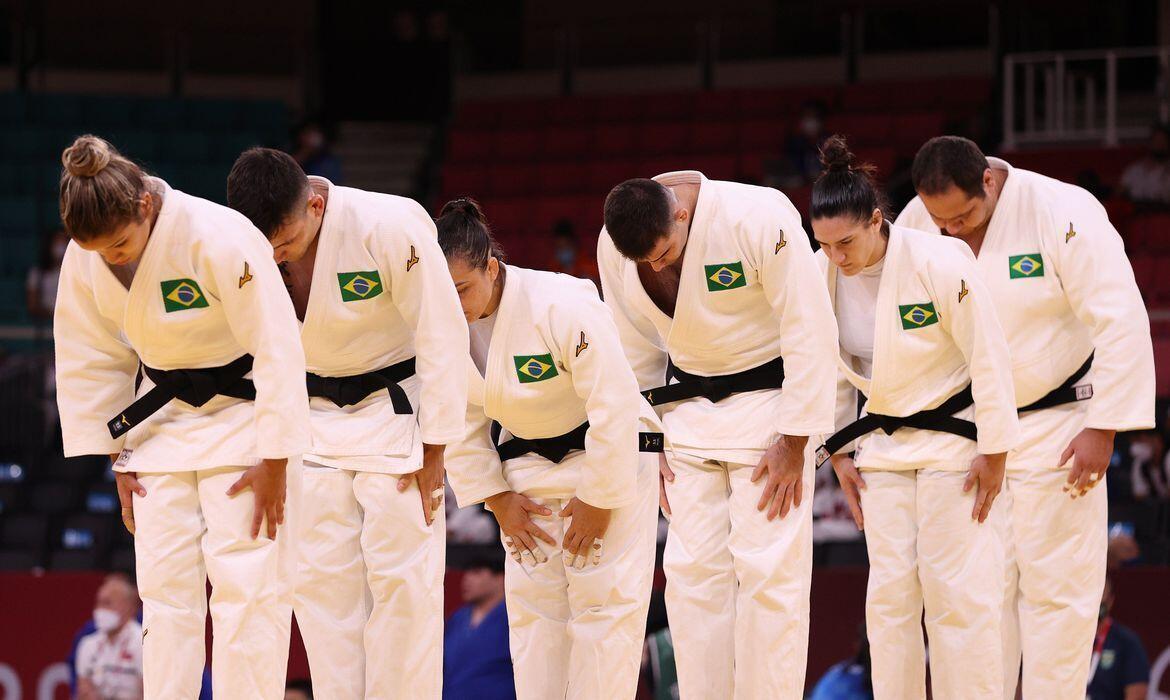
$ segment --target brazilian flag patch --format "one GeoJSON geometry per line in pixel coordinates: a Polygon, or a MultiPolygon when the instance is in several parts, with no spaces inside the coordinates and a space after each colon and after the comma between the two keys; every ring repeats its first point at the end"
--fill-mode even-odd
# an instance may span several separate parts
{"type": "Polygon", "coordinates": [[[1009,257],[1009,279],[1041,277],[1044,275],[1044,269],[1041,253],[1028,254],[1018,255],[1009,257]]]}
{"type": "Polygon", "coordinates": [[[708,291],[719,291],[737,288],[746,286],[746,280],[741,262],[737,261],[729,263],[706,265],[704,267],[708,291]]]}
{"type": "Polygon", "coordinates": [[[209,307],[208,303],[198,284],[194,279],[183,279],[167,280],[161,281],[161,290],[165,309],[167,313],[188,309],[209,307]]]}
{"type": "Polygon", "coordinates": [[[932,302],[915,304],[901,305],[898,308],[903,330],[913,330],[937,323],[938,317],[932,302]]]}
{"type": "Polygon", "coordinates": [[[365,271],[337,273],[338,281],[343,302],[358,301],[375,297],[382,293],[383,289],[379,273],[375,271],[365,271]]]}
{"type": "Polygon", "coordinates": [[[533,355],[513,356],[517,375],[520,383],[532,383],[550,379],[559,375],[550,353],[541,355],[533,355]]]}

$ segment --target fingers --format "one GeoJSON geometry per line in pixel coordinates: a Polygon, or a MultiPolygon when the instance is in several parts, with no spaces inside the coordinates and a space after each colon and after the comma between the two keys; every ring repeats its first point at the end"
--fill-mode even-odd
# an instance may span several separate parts
{"type": "MultiPolygon", "coordinates": [[[[767,459],[767,455],[765,455],[756,466],[752,473],[750,481],[755,484],[768,470],[767,459]]],[[[764,510],[761,506],[759,509],[764,510]]]]}
{"type": "Polygon", "coordinates": [[[519,501],[523,510],[530,513],[535,513],[546,516],[551,516],[552,512],[550,509],[524,496],[520,496],[523,500],[519,501]]]}
{"type": "Polygon", "coordinates": [[[969,492],[978,482],[978,478],[976,468],[972,467],[968,472],[963,485],[963,493],[969,492]]]}
{"type": "Polygon", "coordinates": [[[675,476],[668,463],[665,453],[659,453],[659,468],[661,477],[666,481],[673,483],[675,476]]]}
{"type": "Polygon", "coordinates": [[[414,472],[410,474],[407,474],[400,477],[397,483],[397,489],[399,493],[404,493],[409,486],[411,481],[414,476],[414,472]]]}
{"type": "MultiPolygon", "coordinates": [[[[1063,452],[1058,463],[1061,467],[1074,457],[1075,451],[1073,445],[1070,443],[1063,452]]],[[[1069,483],[1072,483],[1071,477],[1069,483]]]]}
{"type": "Polygon", "coordinates": [[[123,525],[131,535],[135,535],[135,521],[133,511],[133,506],[121,507],[121,517],[123,525]]]}
{"type": "Polygon", "coordinates": [[[251,532],[252,539],[257,539],[264,519],[265,510],[258,495],[254,500],[254,508],[251,532]]]}
{"type": "Polygon", "coordinates": [[[769,520],[773,520],[778,516],[782,519],[787,515],[790,510],[795,491],[793,482],[785,482],[780,485],[769,509],[767,516],[769,520]]]}
{"type": "Polygon", "coordinates": [[[660,507],[669,520],[672,514],[670,508],[665,486],[664,477],[660,479],[660,507]]]}
{"type": "Polygon", "coordinates": [[[231,497],[250,487],[253,479],[252,474],[250,470],[246,470],[237,481],[230,486],[226,493],[227,496],[231,497]]]}
{"type": "Polygon", "coordinates": [[[267,527],[267,532],[269,540],[275,540],[277,535],[277,530],[279,521],[278,510],[278,502],[271,502],[265,510],[265,516],[267,527]]]}
{"type": "Polygon", "coordinates": [[[998,488],[994,488],[988,490],[985,500],[978,519],[980,523],[985,522],[990,513],[991,509],[1000,489],[998,488]]]}
{"type": "Polygon", "coordinates": [[[842,489],[846,496],[847,503],[854,521],[857,526],[859,531],[864,529],[864,520],[860,503],[860,498],[857,485],[851,480],[846,482],[842,485],[842,489]]]}
{"type": "Polygon", "coordinates": [[[123,473],[123,478],[118,482],[119,490],[119,495],[121,495],[121,488],[124,484],[128,492],[136,494],[141,497],[145,497],[147,493],[145,489],[137,479],[136,473],[131,472],[123,473]]]}
{"type": "Polygon", "coordinates": [[[528,531],[532,536],[544,541],[552,546],[556,546],[556,540],[535,523],[530,521],[528,527],[528,531]]]}
{"type": "Polygon", "coordinates": [[[985,522],[993,502],[999,489],[998,485],[994,484],[989,484],[990,479],[982,475],[977,479],[978,485],[975,501],[971,517],[981,523],[985,522]]]}
{"type": "Polygon", "coordinates": [[[757,504],[757,510],[764,511],[773,499],[780,485],[778,479],[770,477],[764,486],[759,500],[757,504]]]}
{"type": "Polygon", "coordinates": [[[802,501],[803,491],[803,478],[797,478],[793,484],[794,488],[793,491],[792,508],[795,509],[800,507],[802,501]]]}
{"type": "Polygon", "coordinates": [[[563,518],[572,516],[574,509],[575,500],[570,500],[568,504],[560,511],[559,511],[558,515],[563,518]]]}
{"type": "Polygon", "coordinates": [[[413,475],[417,483],[420,500],[425,522],[428,527],[433,523],[434,511],[432,507],[432,498],[430,490],[428,489],[420,471],[413,475]]]}

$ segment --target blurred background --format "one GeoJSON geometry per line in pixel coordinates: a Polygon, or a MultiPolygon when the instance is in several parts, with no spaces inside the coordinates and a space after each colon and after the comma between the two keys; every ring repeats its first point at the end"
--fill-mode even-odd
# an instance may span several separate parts
{"type": "MultiPolygon", "coordinates": [[[[1170,0],[950,0],[770,0],[553,3],[516,0],[431,2],[203,0],[199,3],[134,0],[0,0],[0,699],[69,697],[71,669],[65,660],[108,572],[134,572],[132,541],[122,528],[107,459],[63,459],[53,383],[51,318],[64,243],[56,202],[61,150],[79,133],[97,133],[178,189],[223,203],[227,170],[241,150],[256,144],[286,149],[309,171],[341,184],[415,197],[433,212],[447,199],[468,195],[479,199],[512,261],[595,279],[594,250],[605,192],[620,180],[678,169],[779,188],[804,212],[822,139],[841,132],[861,156],[877,165],[896,212],[912,195],[908,165],[923,140],[944,133],[965,135],[1011,163],[1086,187],[1102,200],[1123,237],[1151,315],[1158,364],[1159,430],[1119,436],[1108,478],[1115,615],[1136,631],[1151,663],[1151,698],[1170,692],[1170,465],[1166,449],[1170,366],[1170,90],[1170,0]]],[[[856,642],[864,601],[866,550],[828,469],[818,477],[809,688],[830,668],[865,666],[856,642]]],[[[494,521],[486,512],[449,511],[448,608],[464,603],[463,574],[498,549],[494,521]]],[[[659,663],[667,638],[660,594],[651,612],[644,697],[672,697],[659,663]]],[[[308,675],[298,639],[289,677],[308,675]]]]}

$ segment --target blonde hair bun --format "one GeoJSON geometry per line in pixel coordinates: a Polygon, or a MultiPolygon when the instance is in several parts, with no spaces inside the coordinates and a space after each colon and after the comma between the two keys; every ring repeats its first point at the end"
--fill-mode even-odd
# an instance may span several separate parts
{"type": "Polygon", "coordinates": [[[66,171],[71,175],[77,177],[94,177],[108,165],[116,154],[115,150],[108,142],[101,138],[93,135],[84,135],[77,138],[71,146],[65,149],[62,155],[62,163],[66,171]]]}

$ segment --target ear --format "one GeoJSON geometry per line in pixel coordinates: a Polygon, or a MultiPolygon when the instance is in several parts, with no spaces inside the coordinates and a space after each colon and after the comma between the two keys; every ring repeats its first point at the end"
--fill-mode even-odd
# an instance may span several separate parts
{"type": "Polygon", "coordinates": [[[486,268],[489,278],[494,282],[498,276],[499,272],[499,261],[495,256],[489,255],[486,268]]]}
{"type": "Polygon", "coordinates": [[[871,226],[881,226],[884,220],[884,214],[880,208],[875,208],[871,215],[871,219],[870,222],[871,226]]]}
{"type": "Polygon", "coordinates": [[[990,191],[994,186],[994,179],[991,167],[984,170],[983,177],[983,186],[986,191],[990,191]]]}
{"type": "Polygon", "coordinates": [[[310,213],[314,215],[317,219],[323,217],[325,206],[325,201],[323,196],[315,192],[313,192],[308,199],[308,206],[310,213]]]}

